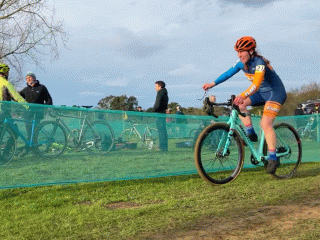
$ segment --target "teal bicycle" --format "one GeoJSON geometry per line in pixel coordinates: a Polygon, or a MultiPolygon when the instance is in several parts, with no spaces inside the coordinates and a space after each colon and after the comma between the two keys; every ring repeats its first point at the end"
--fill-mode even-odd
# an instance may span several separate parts
{"type": "MultiPolygon", "coordinates": [[[[254,165],[258,165],[267,166],[268,150],[265,138],[264,133],[261,134],[260,141],[257,150],[248,137],[239,118],[239,114],[245,118],[246,114],[240,112],[239,107],[233,104],[234,95],[225,103],[211,103],[207,97],[206,102],[210,107],[210,115],[217,117],[214,113],[213,106],[226,106],[231,108],[231,114],[227,123],[215,123],[205,128],[200,134],[195,145],[195,150],[194,154],[196,167],[201,178],[212,184],[225,184],[231,182],[237,178],[240,173],[244,163],[244,146],[248,147],[251,153],[250,161],[254,165]]],[[[300,138],[296,130],[290,125],[286,123],[279,123],[274,126],[277,139],[276,151],[277,156],[280,160],[280,165],[272,176],[278,179],[284,179],[292,177],[296,172],[301,161],[302,149],[300,138]]]]}
{"type": "Polygon", "coordinates": [[[59,124],[54,121],[45,121],[37,124],[36,116],[35,114],[33,119],[13,118],[7,114],[1,124],[0,129],[0,165],[4,165],[12,160],[15,155],[19,157],[23,156],[31,150],[38,155],[45,159],[49,159],[56,158],[63,154],[66,148],[67,144],[67,136],[65,130],[62,125],[59,124]],[[26,136],[25,134],[21,132],[15,122],[29,123],[30,127],[30,136],[26,136]],[[18,146],[17,139],[20,137],[24,144],[24,146],[18,146]],[[17,154],[17,150],[21,152],[17,154]]]}

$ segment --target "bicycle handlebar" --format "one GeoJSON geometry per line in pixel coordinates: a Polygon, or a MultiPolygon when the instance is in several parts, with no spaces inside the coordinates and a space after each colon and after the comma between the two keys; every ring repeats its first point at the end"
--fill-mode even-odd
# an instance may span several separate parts
{"type": "Polygon", "coordinates": [[[235,97],[235,95],[233,95],[232,94],[231,99],[229,99],[227,103],[214,103],[209,100],[209,97],[206,97],[205,101],[209,106],[210,107],[209,112],[213,117],[217,118],[219,117],[215,114],[214,113],[213,106],[230,106],[237,111],[240,116],[245,117],[248,115],[246,113],[241,112],[238,105],[233,104],[235,97]]]}

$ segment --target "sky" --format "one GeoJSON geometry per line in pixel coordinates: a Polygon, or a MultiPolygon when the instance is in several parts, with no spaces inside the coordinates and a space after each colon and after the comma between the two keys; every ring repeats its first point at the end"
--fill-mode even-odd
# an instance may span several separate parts
{"type": "MultiPolygon", "coordinates": [[[[42,68],[35,66],[27,66],[24,71],[33,71],[42,84],[47,87],[53,98],[54,105],[97,105],[100,99],[110,95],[121,96],[119,95],[135,96],[142,108],[146,109],[154,105],[156,93],[154,86],[157,80],[165,81],[169,96],[169,102],[177,102],[183,107],[199,107],[203,104],[198,99],[203,96],[202,84],[213,81],[232,66],[238,59],[234,46],[237,39],[243,36],[251,36],[256,39],[258,52],[269,60],[288,91],[313,82],[320,83],[320,0],[153,0],[147,1],[137,0],[89,0],[49,0],[50,4],[55,7],[57,19],[64,19],[64,29],[69,35],[68,48],[60,47],[60,58],[53,62],[46,58],[42,63],[42,68]]],[[[218,103],[224,101],[233,94],[237,95],[249,87],[250,83],[241,71],[229,80],[211,89],[208,94],[216,95],[218,103]]]]}

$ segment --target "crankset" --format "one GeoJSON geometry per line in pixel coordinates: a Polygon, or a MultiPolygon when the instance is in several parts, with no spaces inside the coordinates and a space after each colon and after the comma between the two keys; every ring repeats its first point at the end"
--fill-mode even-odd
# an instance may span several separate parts
{"type": "Polygon", "coordinates": [[[251,158],[250,159],[252,164],[254,165],[258,165],[259,164],[259,160],[258,162],[257,160],[251,153],[251,158]]]}

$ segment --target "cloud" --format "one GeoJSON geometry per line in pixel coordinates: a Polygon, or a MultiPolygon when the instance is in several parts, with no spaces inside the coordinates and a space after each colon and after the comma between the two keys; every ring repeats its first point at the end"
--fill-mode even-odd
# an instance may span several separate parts
{"type": "Polygon", "coordinates": [[[192,89],[193,88],[200,89],[202,85],[200,84],[192,84],[188,83],[186,84],[182,84],[172,85],[168,86],[168,88],[173,89],[177,88],[179,89],[184,88],[188,88],[192,89]]]}
{"type": "Polygon", "coordinates": [[[108,86],[121,87],[127,87],[129,83],[129,80],[127,79],[107,79],[109,80],[101,81],[102,85],[108,86]]]}
{"type": "Polygon", "coordinates": [[[103,87],[107,86],[118,87],[127,87],[130,81],[128,79],[124,78],[119,78],[109,79],[102,75],[94,77],[82,79],[79,83],[84,86],[86,86],[87,89],[94,89],[103,87]]]}
{"type": "MultiPolygon", "coordinates": [[[[74,51],[62,52],[61,57],[66,57],[63,66],[54,66],[51,75],[58,79],[57,75],[63,73],[61,77],[63,84],[74,85],[78,92],[84,89],[89,92],[109,90],[118,94],[128,91],[132,96],[148,96],[142,103],[153,102],[155,95],[150,89],[159,78],[169,84],[168,88],[177,93],[179,89],[183,88],[185,99],[192,101],[192,90],[198,88],[200,93],[203,83],[213,81],[222,73],[231,67],[238,58],[233,48],[235,42],[240,36],[251,35],[256,38],[259,52],[268,59],[286,85],[287,81],[294,79],[297,84],[303,84],[310,80],[319,78],[319,65],[317,59],[320,53],[319,37],[320,33],[320,9],[319,0],[208,0],[204,1],[194,0],[164,0],[144,1],[126,0],[101,1],[97,0],[96,4],[81,0],[77,1],[73,0],[67,1],[50,0],[63,7],[63,16],[66,21],[66,30],[72,33],[70,44],[74,51]],[[83,78],[87,79],[82,81],[77,80],[83,78]],[[135,82],[129,86],[130,81],[135,82]]],[[[250,84],[242,73],[240,73],[214,89],[223,95],[237,84],[247,88],[250,84]]],[[[57,7],[57,13],[61,10],[57,7]]]]}
{"type": "Polygon", "coordinates": [[[101,96],[105,94],[106,93],[95,92],[91,92],[87,91],[85,92],[80,92],[79,95],[84,96],[101,96]]]}
{"type": "Polygon", "coordinates": [[[166,42],[157,37],[139,36],[136,35],[126,29],[122,28],[117,30],[118,35],[122,41],[122,43],[118,50],[120,52],[127,56],[138,59],[143,59],[151,56],[161,51],[166,49],[166,42]]]}
{"type": "Polygon", "coordinates": [[[270,4],[276,1],[281,1],[279,0],[218,0],[222,3],[225,4],[241,4],[247,7],[262,7],[268,4],[270,4]]]}
{"type": "Polygon", "coordinates": [[[193,64],[188,64],[184,65],[184,66],[180,68],[169,72],[168,74],[171,75],[179,76],[180,75],[189,75],[195,73],[199,72],[198,71],[194,66],[193,64]]]}

